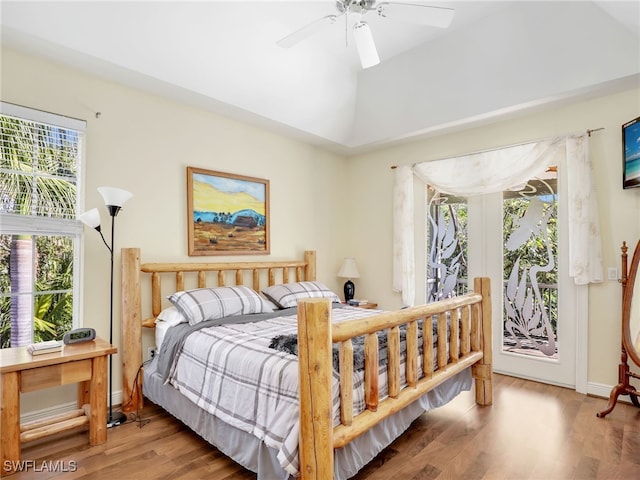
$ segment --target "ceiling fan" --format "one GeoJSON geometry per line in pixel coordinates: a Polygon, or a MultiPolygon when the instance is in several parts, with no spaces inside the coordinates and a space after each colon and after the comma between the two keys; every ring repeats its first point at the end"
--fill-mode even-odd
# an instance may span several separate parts
{"type": "Polygon", "coordinates": [[[454,9],[429,5],[398,2],[380,2],[376,0],[336,0],[337,13],[324,16],[308,24],[277,41],[280,47],[289,48],[299,43],[310,36],[320,31],[326,26],[335,23],[340,17],[345,16],[345,29],[348,29],[348,18],[350,14],[357,14],[361,16],[353,26],[353,33],[360,60],[363,68],[368,68],[381,62],[380,61],[370,27],[363,19],[368,12],[376,12],[380,17],[392,19],[404,20],[423,25],[447,28],[453,19],[454,9]]]}

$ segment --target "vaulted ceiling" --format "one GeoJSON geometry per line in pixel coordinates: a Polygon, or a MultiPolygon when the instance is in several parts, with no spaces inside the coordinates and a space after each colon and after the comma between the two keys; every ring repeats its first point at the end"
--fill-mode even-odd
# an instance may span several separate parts
{"type": "Polygon", "coordinates": [[[138,88],[183,101],[348,155],[383,145],[471,126],[558,102],[640,86],[640,1],[439,1],[401,0],[456,9],[453,21],[446,30],[368,13],[364,16],[372,31],[382,63],[366,70],[361,67],[349,27],[356,15],[345,16],[289,49],[280,48],[275,41],[321,17],[337,13],[336,1],[117,1],[107,2],[85,1],[1,1],[2,43],[12,48],[34,54],[138,88]]]}

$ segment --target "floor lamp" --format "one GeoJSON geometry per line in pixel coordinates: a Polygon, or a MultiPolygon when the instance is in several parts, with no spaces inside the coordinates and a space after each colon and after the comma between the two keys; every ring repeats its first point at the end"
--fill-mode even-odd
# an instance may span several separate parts
{"type": "MultiPolygon", "coordinates": [[[[109,339],[109,343],[113,345],[113,299],[114,277],[114,250],[115,218],[122,207],[133,195],[129,192],[120,188],[110,187],[99,187],[98,191],[102,196],[111,218],[111,245],[107,243],[101,230],[100,221],[100,214],[97,208],[92,209],[84,213],[78,217],[83,223],[96,230],[100,235],[104,244],[110,252],[110,307],[109,320],[110,324],[109,339]]],[[[126,415],[121,412],[113,412],[112,397],[112,375],[113,371],[112,362],[113,355],[109,355],[109,408],[107,422],[107,428],[113,427],[124,423],[127,419],[126,415]]]]}

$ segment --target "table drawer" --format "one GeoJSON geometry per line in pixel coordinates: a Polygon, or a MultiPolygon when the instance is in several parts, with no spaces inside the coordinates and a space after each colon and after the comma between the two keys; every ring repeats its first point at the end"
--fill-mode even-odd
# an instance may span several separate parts
{"type": "Polygon", "coordinates": [[[92,363],[90,359],[86,359],[65,363],[35,368],[22,371],[20,377],[20,391],[24,393],[46,388],[85,381],[91,379],[92,371],[92,363]]]}

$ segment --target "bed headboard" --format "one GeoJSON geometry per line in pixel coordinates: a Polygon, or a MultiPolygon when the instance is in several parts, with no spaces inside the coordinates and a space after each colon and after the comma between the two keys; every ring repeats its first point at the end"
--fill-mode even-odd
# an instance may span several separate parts
{"type": "Polygon", "coordinates": [[[123,365],[123,401],[122,410],[126,412],[135,411],[142,403],[141,383],[137,376],[142,360],[142,327],[154,328],[156,319],[163,307],[163,299],[174,292],[184,290],[186,285],[194,285],[190,288],[244,285],[249,286],[258,292],[264,287],[282,283],[316,280],[316,251],[305,251],[303,259],[286,261],[161,263],[141,263],[140,248],[122,248],[121,253],[122,269],[121,273],[122,323],[122,332],[121,353],[123,365]],[[150,274],[151,292],[143,295],[143,274],[150,274]],[[143,306],[146,312],[151,311],[151,316],[143,317],[143,306]]]}

